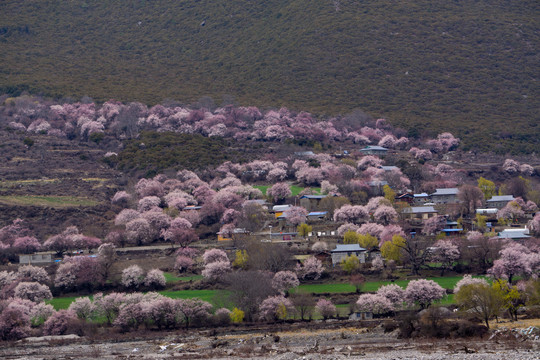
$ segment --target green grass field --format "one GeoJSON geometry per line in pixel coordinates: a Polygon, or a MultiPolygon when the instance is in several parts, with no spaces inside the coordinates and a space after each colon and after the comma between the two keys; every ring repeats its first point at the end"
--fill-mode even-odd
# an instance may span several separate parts
{"type": "MultiPolygon", "coordinates": [[[[302,191],[306,188],[304,187],[303,187],[295,185],[291,185],[290,187],[291,191],[291,196],[296,196],[302,191]]],[[[259,189],[265,195],[266,195],[266,191],[273,185],[255,185],[252,187],[259,189]]],[[[318,187],[313,187],[311,188],[315,193],[320,193],[320,188],[318,187]]]]}
{"type": "MultiPolygon", "coordinates": [[[[350,293],[355,292],[355,287],[348,283],[329,283],[327,284],[304,284],[299,286],[297,291],[306,292],[315,294],[330,293],[350,293]]],[[[362,288],[362,292],[376,292],[381,286],[391,284],[396,284],[404,288],[406,287],[410,280],[397,280],[393,282],[389,281],[378,281],[366,282],[362,288]]],[[[453,277],[448,277],[428,278],[428,280],[432,280],[438,283],[442,287],[446,289],[450,289],[454,288],[457,282],[463,278],[460,276],[455,276],[453,277]]]]}
{"type": "Polygon", "coordinates": [[[30,206],[49,207],[58,208],[77,207],[81,206],[88,207],[97,206],[99,202],[88,198],[68,196],[36,196],[32,195],[24,196],[0,196],[0,203],[13,206],[30,206]]]}

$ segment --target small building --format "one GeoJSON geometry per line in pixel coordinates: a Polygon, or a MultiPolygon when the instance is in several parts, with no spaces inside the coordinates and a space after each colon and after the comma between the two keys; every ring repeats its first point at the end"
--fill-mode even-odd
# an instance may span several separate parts
{"type": "Polygon", "coordinates": [[[498,209],[496,208],[483,208],[481,209],[476,209],[476,214],[478,214],[490,217],[495,216],[497,215],[498,209]]]}
{"type": "Polygon", "coordinates": [[[371,312],[354,312],[349,316],[349,320],[369,320],[373,319],[373,313],[371,312]]]}
{"type": "Polygon", "coordinates": [[[302,158],[310,158],[316,155],[315,154],[313,151],[303,151],[301,152],[295,152],[294,155],[295,157],[302,158]]]}
{"type": "Polygon", "coordinates": [[[400,170],[399,167],[395,166],[380,166],[378,167],[386,172],[393,171],[398,171],[400,170]]]}
{"type": "Polygon", "coordinates": [[[459,201],[458,196],[458,192],[459,192],[458,188],[442,188],[440,189],[436,189],[435,193],[434,193],[430,195],[431,199],[432,202],[436,204],[447,204],[458,203],[459,201]]]}
{"type": "Polygon", "coordinates": [[[446,236],[453,236],[458,235],[464,230],[461,228],[445,228],[440,231],[444,233],[445,233],[446,236]]]}
{"type": "Polygon", "coordinates": [[[291,205],[275,205],[272,209],[275,215],[275,218],[278,218],[284,215],[284,212],[292,207],[291,205]]]}
{"type": "Polygon", "coordinates": [[[203,207],[202,206],[198,206],[190,205],[191,206],[187,206],[183,208],[183,210],[188,211],[194,211],[199,210],[203,207]]]}
{"type": "Polygon", "coordinates": [[[19,256],[19,263],[22,264],[43,264],[52,263],[53,261],[52,253],[46,252],[48,253],[21,254],[19,256]]]}
{"type": "Polygon", "coordinates": [[[243,228],[234,228],[232,232],[233,233],[226,233],[219,232],[217,233],[218,239],[218,241],[231,241],[235,235],[244,234],[249,234],[251,233],[247,230],[243,228]]]}
{"type": "Polygon", "coordinates": [[[487,208],[494,209],[500,209],[504,208],[507,204],[516,199],[511,195],[503,195],[499,196],[494,196],[490,199],[486,201],[486,204],[487,208]]]}
{"type": "Polygon", "coordinates": [[[318,212],[312,212],[308,213],[307,218],[307,220],[313,221],[322,220],[326,219],[328,216],[328,212],[326,211],[320,211],[318,212]]]}
{"type": "Polygon", "coordinates": [[[254,200],[246,200],[244,203],[244,205],[251,204],[255,204],[259,205],[265,209],[268,210],[270,205],[266,200],[256,199],[254,200]]]}
{"type": "Polygon", "coordinates": [[[363,248],[358,244],[338,244],[335,249],[331,251],[332,263],[333,266],[340,263],[344,259],[349,256],[354,255],[359,259],[360,263],[366,263],[366,257],[367,249],[363,248]]]}
{"type": "Polygon", "coordinates": [[[511,229],[505,229],[502,231],[498,233],[498,238],[501,239],[510,239],[514,240],[527,239],[531,237],[529,234],[529,229],[525,228],[513,228],[511,229]]]}
{"type": "Polygon", "coordinates": [[[368,182],[368,183],[371,193],[375,196],[383,195],[384,194],[384,190],[383,190],[385,185],[388,185],[388,182],[383,180],[375,180],[368,182]]]}
{"type": "Polygon", "coordinates": [[[402,194],[395,196],[395,201],[398,202],[403,202],[407,203],[411,205],[414,204],[414,195],[409,193],[405,193],[403,194],[402,194]]]}
{"type": "Polygon", "coordinates": [[[407,207],[402,210],[402,212],[405,216],[406,218],[413,219],[419,219],[423,220],[428,219],[437,215],[438,214],[437,210],[435,210],[433,206],[414,206],[412,207],[407,207]]]}
{"type": "Polygon", "coordinates": [[[311,211],[317,210],[320,208],[320,204],[322,200],[328,196],[329,195],[304,195],[300,197],[300,206],[304,207],[306,210],[311,211]]]}
{"type": "Polygon", "coordinates": [[[419,205],[421,205],[430,202],[430,196],[426,193],[420,193],[418,194],[413,194],[414,200],[414,204],[419,205]]]}
{"type": "Polygon", "coordinates": [[[367,155],[384,156],[388,153],[388,149],[381,146],[379,146],[369,145],[364,148],[359,150],[362,154],[367,155]]]}

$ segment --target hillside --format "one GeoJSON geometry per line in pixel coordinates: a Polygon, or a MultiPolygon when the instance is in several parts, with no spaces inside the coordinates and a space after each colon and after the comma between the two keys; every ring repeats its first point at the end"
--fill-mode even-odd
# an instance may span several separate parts
{"type": "Polygon", "coordinates": [[[412,135],[450,130],[464,140],[464,147],[503,152],[532,152],[539,148],[540,128],[536,111],[539,107],[537,77],[540,63],[537,49],[539,4],[535,1],[510,2],[499,0],[467,2],[427,1],[304,1],[300,0],[232,1],[225,2],[164,0],[148,1],[79,0],[64,2],[42,0],[26,1],[5,0],[0,3],[0,93],[17,94],[24,90],[58,97],[87,95],[99,101],[114,99],[154,104],[170,98],[188,103],[209,95],[218,103],[233,98],[240,104],[264,107],[286,107],[329,115],[346,114],[357,107],[373,115],[386,117],[395,124],[408,128],[412,135]]]}

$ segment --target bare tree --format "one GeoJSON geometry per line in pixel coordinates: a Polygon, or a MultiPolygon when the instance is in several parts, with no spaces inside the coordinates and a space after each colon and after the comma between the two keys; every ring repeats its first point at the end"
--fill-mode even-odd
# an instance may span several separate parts
{"type": "Polygon", "coordinates": [[[276,294],[276,290],[272,287],[271,281],[272,279],[271,275],[258,271],[239,271],[228,274],[225,281],[228,285],[228,289],[231,291],[230,300],[239,308],[243,310],[248,321],[253,321],[261,302],[268,297],[276,294]]]}
{"type": "Polygon", "coordinates": [[[291,296],[292,301],[298,312],[302,320],[311,319],[313,312],[315,304],[315,298],[309,293],[305,293],[301,292],[295,294],[291,296]]]}

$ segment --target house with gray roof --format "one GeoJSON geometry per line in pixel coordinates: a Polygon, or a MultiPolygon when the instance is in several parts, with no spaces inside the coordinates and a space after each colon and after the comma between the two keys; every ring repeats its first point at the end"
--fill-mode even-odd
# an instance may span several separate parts
{"type": "Polygon", "coordinates": [[[384,156],[388,153],[388,149],[380,146],[370,145],[369,145],[359,151],[365,155],[369,155],[384,156]]]}
{"type": "Polygon", "coordinates": [[[487,208],[501,209],[507,205],[507,204],[516,199],[511,195],[502,195],[498,196],[492,196],[492,198],[486,201],[487,208]]]}
{"type": "Polygon", "coordinates": [[[411,207],[407,207],[402,210],[402,215],[403,213],[406,218],[413,219],[421,219],[423,220],[428,219],[437,215],[438,214],[437,210],[435,210],[433,206],[413,206],[411,207]]]}
{"type": "Polygon", "coordinates": [[[459,191],[458,188],[438,188],[435,192],[430,195],[431,201],[432,202],[436,204],[448,204],[457,203],[459,202],[458,195],[459,191]]]}
{"type": "Polygon", "coordinates": [[[332,264],[334,266],[341,263],[345,258],[349,256],[354,255],[359,259],[360,263],[365,263],[367,250],[363,248],[358,244],[337,244],[335,249],[331,251],[332,264]]]}
{"type": "Polygon", "coordinates": [[[503,239],[514,239],[512,240],[526,239],[531,237],[529,234],[529,229],[525,228],[513,228],[511,229],[505,229],[502,231],[498,233],[498,238],[503,239]]]}

